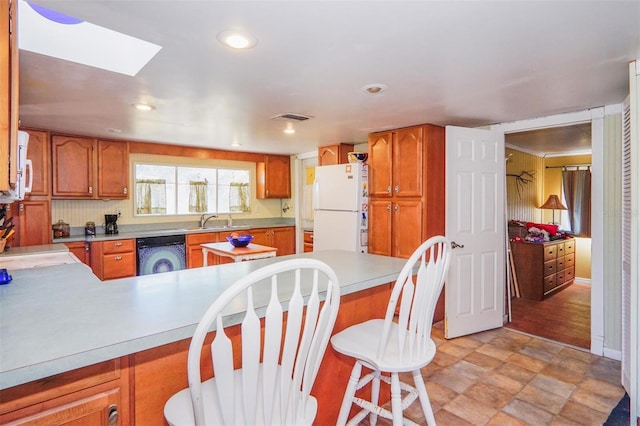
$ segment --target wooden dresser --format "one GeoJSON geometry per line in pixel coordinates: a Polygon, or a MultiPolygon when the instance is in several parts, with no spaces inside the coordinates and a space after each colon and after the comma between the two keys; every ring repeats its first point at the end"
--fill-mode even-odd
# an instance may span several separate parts
{"type": "Polygon", "coordinates": [[[533,300],[542,300],[566,288],[574,282],[575,268],[575,238],[553,241],[542,243],[512,242],[511,247],[516,275],[521,297],[533,300]]]}

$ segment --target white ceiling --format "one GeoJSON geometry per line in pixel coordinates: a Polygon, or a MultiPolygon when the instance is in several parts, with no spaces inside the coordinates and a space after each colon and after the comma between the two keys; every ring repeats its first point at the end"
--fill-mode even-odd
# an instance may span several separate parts
{"type": "Polygon", "coordinates": [[[628,92],[628,62],[640,57],[640,1],[236,1],[97,1],[39,0],[35,3],[162,46],[161,50],[134,78],[25,51],[20,52],[20,116],[22,125],[97,137],[161,142],[222,149],[286,154],[303,153],[334,142],[363,143],[370,132],[424,123],[473,127],[552,115],[622,102],[628,92]],[[243,29],[259,39],[256,48],[236,52],[215,40],[218,32],[229,29],[243,29]],[[296,113],[315,117],[295,124],[295,135],[284,135],[285,122],[270,118],[281,113],[296,113]],[[374,83],[386,84],[387,89],[376,96],[365,92],[361,87],[374,83]],[[130,106],[138,101],[156,105],[155,111],[143,113],[130,106]],[[235,141],[242,145],[236,149],[229,145],[235,141]]]}

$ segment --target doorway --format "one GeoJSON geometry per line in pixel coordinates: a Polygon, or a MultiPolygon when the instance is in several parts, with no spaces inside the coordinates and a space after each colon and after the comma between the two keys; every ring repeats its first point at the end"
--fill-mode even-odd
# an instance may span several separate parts
{"type": "MultiPolygon", "coordinates": [[[[528,222],[543,224],[557,223],[560,229],[570,229],[566,210],[544,210],[539,208],[551,194],[556,195],[566,204],[563,199],[562,184],[563,166],[591,166],[592,125],[590,121],[584,123],[570,124],[505,134],[507,150],[507,219],[524,225],[528,222]]],[[[506,327],[587,350],[591,349],[591,238],[576,238],[575,267],[575,283],[554,294],[548,293],[540,301],[524,297],[519,293],[517,275],[511,282],[512,296],[522,296],[510,298],[511,320],[506,327]]],[[[509,226],[509,237],[522,237],[527,234],[526,224],[522,230],[509,226]]],[[[548,279],[555,275],[555,271],[551,271],[548,279]]]]}

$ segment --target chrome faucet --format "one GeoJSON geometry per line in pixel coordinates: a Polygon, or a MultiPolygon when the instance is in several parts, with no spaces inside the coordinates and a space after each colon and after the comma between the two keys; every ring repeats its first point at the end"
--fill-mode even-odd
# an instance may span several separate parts
{"type": "Polygon", "coordinates": [[[202,214],[200,218],[200,228],[204,228],[207,222],[208,221],[213,218],[217,218],[218,216],[215,214],[213,214],[205,218],[206,214],[202,214]]]}

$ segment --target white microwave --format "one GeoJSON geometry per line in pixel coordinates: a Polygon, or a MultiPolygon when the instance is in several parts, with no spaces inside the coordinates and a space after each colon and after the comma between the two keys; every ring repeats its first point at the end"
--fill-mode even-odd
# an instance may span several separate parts
{"type": "Polygon", "coordinates": [[[25,194],[31,192],[31,188],[33,179],[33,170],[31,160],[27,159],[27,153],[29,134],[24,131],[18,131],[18,147],[17,164],[15,165],[17,172],[17,178],[14,187],[0,194],[0,203],[10,203],[24,199],[25,194]]]}

